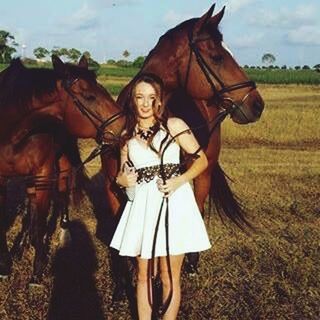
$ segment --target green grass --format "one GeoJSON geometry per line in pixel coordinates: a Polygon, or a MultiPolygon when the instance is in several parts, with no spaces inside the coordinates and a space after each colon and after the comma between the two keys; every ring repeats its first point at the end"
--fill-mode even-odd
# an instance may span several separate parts
{"type": "Polygon", "coordinates": [[[115,77],[128,77],[132,78],[133,77],[138,73],[139,69],[134,67],[124,67],[110,66],[106,65],[108,66],[101,66],[98,72],[99,77],[100,76],[104,75],[110,77],[114,76],[115,77]]]}
{"type": "Polygon", "coordinates": [[[315,70],[290,70],[268,69],[244,69],[250,79],[258,83],[275,84],[315,84],[320,85],[320,72],[316,72],[315,70]]]}
{"type": "MultiPolygon", "coordinates": [[[[266,69],[254,69],[248,68],[244,69],[250,79],[258,83],[271,84],[299,84],[320,85],[320,73],[313,70],[296,70],[266,69]]],[[[107,77],[110,79],[113,77],[131,78],[135,76],[139,70],[139,68],[131,67],[119,67],[114,65],[110,65],[102,64],[99,69],[97,73],[99,77],[107,77]]],[[[0,71],[4,69],[7,65],[0,65],[0,71]]],[[[29,67],[38,67],[33,65],[29,67]]],[[[117,95],[120,92],[116,92],[117,95]]]]}

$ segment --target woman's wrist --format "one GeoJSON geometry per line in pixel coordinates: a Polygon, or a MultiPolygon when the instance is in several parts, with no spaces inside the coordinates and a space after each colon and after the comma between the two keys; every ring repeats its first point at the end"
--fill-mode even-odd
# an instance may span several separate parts
{"type": "Polygon", "coordinates": [[[177,177],[179,180],[179,184],[180,186],[188,182],[188,180],[185,175],[186,174],[183,174],[177,177]]]}
{"type": "Polygon", "coordinates": [[[121,188],[125,188],[125,187],[121,182],[121,176],[120,178],[118,174],[115,179],[115,183],[121,188]]]}

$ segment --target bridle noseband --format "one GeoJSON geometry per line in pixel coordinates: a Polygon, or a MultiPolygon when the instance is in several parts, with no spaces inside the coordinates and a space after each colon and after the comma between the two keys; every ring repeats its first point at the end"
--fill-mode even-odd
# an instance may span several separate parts
{"type": "Polygon", "coordinates": [[[106,130],[107,127],[120,118],[125,116],[124,111],[120,111],[111,116],[105,120],[103,119],[90,109],[83,104],[73,93],[70,88],[79,80],[79,77],[74,79],[66,79],[62,80],[62,85],[64,89],[67,93],[72,99],[74,103],[82,114],[86,116],[97,130],[96,140],[99,145],[109,145],[119,141],[119,137],[111,130],[106,130]],[[108,134],[113,138],[109,140],[104,139],[106,134],[108,134]],[[97,125],[97,121],[101,125],[97,125]]]}
{"type": "Polygon", "coordinates": [[[184,89],[187,91],[189,77],[191,65],[192,54],[194,54],[196,58],[198,64],[206,78],[206,79],[209,84],[214,95],[218,96],[223,101],[229,101],[228,107],[223,105],[221,107],[226,110],[232,115],[232,114],[236,109],[240,110],[240,106],[247,99],[251,92],[253,90],[257,87],[254,81],[246,81],[231,85],[227,86],[219,77],[216,72],[212,69],[201,54],[198,47],[197,48],[197,43],[204,41],[211,40],[211,37],[199,38],[193,39],[193,29],[192,29],[188,34],[188,36],[190,51],[187,68],[185,80],[184,85],[184,89]],[[241,101],[240,105],[235,102],[232,98],[223,96],[225,94],[237,90],[242,89],[248,87],[250,88],[249,92],[245,95],[241,101]],[[220,87],[218,90],[214,82],[214,80],[220,87]]]}

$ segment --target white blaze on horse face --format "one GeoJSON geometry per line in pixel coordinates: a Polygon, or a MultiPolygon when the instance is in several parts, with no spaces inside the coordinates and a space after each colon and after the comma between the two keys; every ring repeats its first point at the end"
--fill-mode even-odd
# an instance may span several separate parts
{"type": "Polygon", "coordinates": [[[224,42],[222,40],[221,44],[224,49],[233,57],[234,57],[233,53],[232,52],[224,42]]]}

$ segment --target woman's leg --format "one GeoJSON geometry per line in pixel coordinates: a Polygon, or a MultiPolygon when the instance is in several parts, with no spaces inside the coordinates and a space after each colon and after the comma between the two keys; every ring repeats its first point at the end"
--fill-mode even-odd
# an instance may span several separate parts
{"type": "MultiPolygon", "coordinates": [[[[174,256],[170,256],[170,263],[172,275],[173,285],[173,294],[171,302],[168,309],[164,315],[163,320],[172,320],[176,319],[179,309],[181,296],[180,283],[181,266],[183,261],[184,255],[176,255],[174,256]]],[[[166,258],[167,257],[160,257],[160,269],[161,279],[163,287],[163,301],[167,300],[170,290],[170,280],[166,258]]]]}
{"type": "MultiPolygon", "coordinates": [[[[149,285],[148,280],[148,259],[142,259],[138,257],[137,258],[137,269],[138,267],[137,274],[137,303],[139,320],[151,320],[152,308],[151,310],[150,302],[148,296],[151,292],[151,285],[149,289],[148,288],[149,285]]],[[[156,261],[155,264],[156,266],[156,261]]]]}

